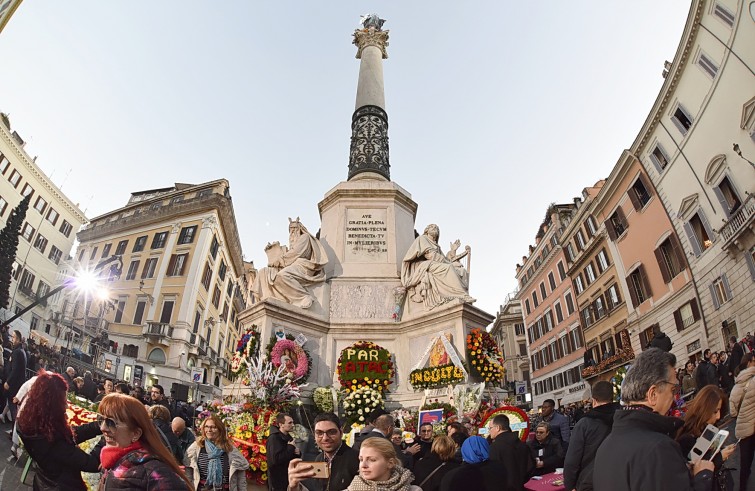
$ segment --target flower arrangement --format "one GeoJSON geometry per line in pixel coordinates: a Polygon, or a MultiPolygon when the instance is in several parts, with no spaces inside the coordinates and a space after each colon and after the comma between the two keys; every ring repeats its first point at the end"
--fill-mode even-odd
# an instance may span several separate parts
{"type": "Polygon", "coordinates": [[[412,370],[409,375],[410,383],[415,391],[417,390],[444,387],[450,385],[455,385],[465,380],[465,373],[461,368],[451,363],[433,367],[429,367],[412,370]]]}
{"type": "Polygon", "coordinates": [[[318,387],[314,390],[313,397],[315,405],[319,411],[329,413],[334,411],[333,394],[330,387],[318,387]]]}
{"type": "Polygon", "coordinates": [[[272,348],[270,355],[271,363],[277,368],[283,366],[291,377],[293,381],[297,381],[306,376],[309,372],[309,359],[304,349],[296,343],[288,339],[284,339],[276,342],[272,348]],[[291,355],[296,357],[295,365],[293,365],[294,360],[290,360],[291,355]],[[289,359],[284,363],[282,359],[288,355],[289,359]]]}
{"type": "Polygon", "coordinates": [[[485,426],[488,420],[489,420],[500,414],[506,415],[509,418],[511,430],[519,433],[519,438],[525,443],[529,434],[529,419],[526,413],[521,409],[514,406],[505,405],[500,407],[490,409],[481,419],[480,427],[485,426]]]}
{"type": "Polygon", "coordinates": [[[244,333],[237,343],[236,349],[233,357],[231,361],[231,372],[237,375],[244,373],[248,367],[247,360],[257,356],[260,343],[260,334],[257,330],[257,325],[251,325],[244,333]]]}
{"type": "Polygon", "coordinates": [[[598,374],[614,366],[618,363],[625,363],[635,358],[627,330],[621,331],[622,347],[618,349],[616,353],[602,360],[598,364],[587,366],[581,372],[583,378],[598,374]]]}
{"type": "Polygon", "coordinates": [[[360,341],[342,350],[337,363],[337,373],[340,384],[345,389],[353,392],[362,387],[370,387],[382,393],[387,389],[391,382],[395,371],[390,352],[375,343],[364,341],[360,341]]]}
{"type": "Polygon", "coordinates": [[[417,413],[407,409],[401,408],[402,409],[393,410],[391,414],[394,419],[397,427],[402,429],[406,432],[412,433],[416,434],[417,428],[416,426],[417,422],[417,413]]]}
{"type": "MultiPolygon", "coordinates": [[[[284,366],[286,373],[294,372],[290,378],[294,381],[301,383],[306,382],[311,372],[312,362],[310,354],[305,349],[294,342],[295,338],[292,334],[286,334],[285,339],[280,340],[273,334],[266,348],[267,357],[277,368],[281,366],[281,359],[287,350],[295,356],[296,360],[291,359],[291,363],[295,363],[295,367],[290,366],[284,366]],[[277,353],[277,365],[275,356],[277,353]],[[282,343],[280,347],[277,346],[282,343]]],[[[287,355],[290,359],[292,355],[287,355]]]]}
{"type": "Polygon", "coordinates": [[[270,407],[285,411],[294,401],[301,398],[301,388],[307,384],[299,385],[293,383],[284,366],[275,367],[272,363],[267,363],[266,358],[260,356],[255,359],[248,360],[248,370],[250,391],[249,402],[256,407],[270,407]]]}
{"type": "Polygon", "coordinates": [[[504,364],[504,359],[500,349],[493,338],[487,331],[477,328],[471,330],[467,337],[467,347],[472,370],[486,382],[491,382],[495,385],[503,381],[505,371],[504,364]]]}
{"type": "Polygon", "coordinates": [[[247,471],[247,478],[260,485],[265,485],[268,478],[267,472],[268,468],[266,456],[266,441],[269,434],[269,428],[274,423],[277,412],[269,409],[262,409],[254,412],[242,411],[232,416],[227,424],[232,441],[249,463],[250,467],[247,471]]]}
{"type": "Polygon", "coordinates": [[[344,398],[343,406],[346,418],[348,424],[357,423],[364,423],[367,416],[374,410],[383,405],[383,400],[382,393],[378,390],[365,386],[353,390],[344,398]]]}
{"type": "MultiPolygon", "coordinates": [[[[74,403],[70,402],[71,396],[70,392],[68,396],[69,400],[66,410],[66,417],[69,425],[73,427],[93,422],[97,420],[97,414],[90,410],[74,403]]],[[[82,472],[82,477],[89,491],[97,490],[99,488],[100,472],[90,473],[82,472]]],[[[98,437],[80,443],[78,447],[88,454],[94,448],[99,438],[98,437]]],[[[74,394],[73,398],[77,399],[74,394]]]]}
{"type": "Polygon", "coordinates": [[[612,383],[613,387],[614,401],[619,402],[621,399],[621,386],[623,382],[625,376],[627,372],[628,365],[619,368],[611,379],[610,382],[612,383]]]}

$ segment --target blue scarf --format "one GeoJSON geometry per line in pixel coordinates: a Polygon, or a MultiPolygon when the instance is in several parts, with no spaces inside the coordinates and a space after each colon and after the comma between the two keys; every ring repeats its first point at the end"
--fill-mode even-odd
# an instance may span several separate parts
{"type": "Polygon", "coordinates": [[[465,440],[462,445],[461,451],[464,462],[474,464],[489,460],[489,445],[486,439],[479,436],[471,436],[465,440]]]}
{"type": "Polygon", "coordinates": [[[208,463],[206,485],[209,486],[222,486],[223,482],[222,460],[223,450],[214,445],[211,441],[205,439],[205,449],[208,456],[208,463]]]}

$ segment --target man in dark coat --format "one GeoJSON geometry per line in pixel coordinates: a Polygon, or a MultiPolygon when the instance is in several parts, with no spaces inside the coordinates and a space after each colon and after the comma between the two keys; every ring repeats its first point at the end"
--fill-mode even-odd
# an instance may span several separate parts
{"type": "Polygon", "coordinates": [[[622,382],[621,398],[625,405],[623,409],[615,412],[612,430],[600,446],[596,455],[593,473],[594,488],[599,490],[624,491],[664,490],[685,491],[711,490],[714,465],[711,461],[701,460],[696,463],[690,473],[680,447],[673,438],[682,424],[681,420],[665,416],[674,401],[674,395],[678,387],[675,370],[676,356],[658,349],[649,349],[637,356],[622,382]]]}
{"type": "Polygon", "coordinates": [[[570,445],[565,457],[564,468],[564,484],[567,490],[588,491],[593,491],[593,464],[598,448],[610,432],[613,424],[614,413],[622,406],[613,402],[613,387],[609,382],[599,381],[592,386],[593,409],[586,413],[575,426],[572,431],[570,445]]]}
{"type": "Polygon", "coordinates": [[[23,337],[19,330],[14,330],[11,340],[13,349],[10,360],[10,367],[7,372],[8,376],[4,386],[12,418],[15,421],[18,408],[17,403],[13,403],[13,399],[26,379],[26,372],[27,359],[26,354],[23,348],[23,337]]]}
{"type": "Polygon", "coordinates": [[[552,399],[546,399],[542,405],[542,419],[549,424],[549,430],[552,435],[561,442],[565,454],[569,444],[571,431],[570,427],[569,418],[560,412],[555,410],[555,401],[552,399]]]}
{"type": "Polygon", "coordinates": [[[711,351],[709,348],[704,351],[704,358],[700,362],[695,370],[695,375],[696,391],[699,391],[707,385],[713,385],[718,386],[718,371],[715,365],[710,363],[711,351]]]}
{"type": "Polygon", "coordinates": [[[288,489],[293,491],[303,489],[299,484],[304,482],[307,489],[311,491],[339,491],[347,488],[359,471],[359,462],[358,453],[344,442],[340,421],[334,413],[321,413],[314,420],[314,436],[321,453],[315,458],[315,462],[328,462],[330,466],[330,479],[312,479],[315,474],[310,465],[303,464],[299,467],[300,459],[294,459],[289,463],[288,472],[288,489]]]}
{"type": "Polygon", "coordinates": [[[300,455],[300,451],[294,444],[293,438],[290,434],[294,425],[292,417],[285,414],[281,413],[276,416],[276,425],[270,426],[270,433],[266,443],[266,451],[268,466],[268,471],[269,483],[271,491],[285,491],[288,486],[288,471],[289,463],[295,458],[300,455]]]}
{"type": "Polygon", "coordinates": [[[535,461],[535,467],[534,474],[539,476],[550,473],[555,472],[556,468],[563,467],[565,452],[559,439],[553,436],[550,430],[550,425],[546,422],[542,422],[537,425],[535,433],[535,439],[527,443],[531,454],[535,461]]]}
{"type": "Polygon", "coordinates": [[[535,463],[526,444],[520,439],[518,434],[511,431],[509,418],[505,415],[501,414],[494,417],[492,421],[488,426],[491,440],[489,451],[489,460],[502,462],[506,470],[506,484],[505,491],[522,491],[535,467],[535,463]]]}
{"type": "Polygon", "coordinates": [[[744,356],[744,350],[741,343],[738,342],[736,336],[731,336],[729,340],[729,345],[731,353],[727,362],[729,371],[732,377],[736,375],[736,370],[741,363],[744,356]]]}
{"type": "Polygon", "coordinates": [[[661,331],[660,326],[657,324],[653,326],[654,338],[648,343],[648,348],[657,348],[667,352],[671,351],[673,345],[670,339],[666,334],[661,331]]]}

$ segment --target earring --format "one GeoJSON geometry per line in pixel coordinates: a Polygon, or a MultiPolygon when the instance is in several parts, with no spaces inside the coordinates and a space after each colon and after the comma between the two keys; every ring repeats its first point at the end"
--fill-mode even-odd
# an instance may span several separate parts
{"type": "Polygon", "coordinates": [[[133,439],[132,437],[132,442],[134,442],[134,444],[137,440],[137,439],[135,436],[133,439]]]}

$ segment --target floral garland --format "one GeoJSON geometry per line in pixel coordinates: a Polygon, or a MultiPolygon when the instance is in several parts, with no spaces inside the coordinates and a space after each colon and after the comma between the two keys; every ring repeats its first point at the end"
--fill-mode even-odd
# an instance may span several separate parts
{"type": "Polygon", "coordinates": [[[472,370],[486,382],[491,382],[497,385],[503,381],[505,371],[504,364],[504,359],[500,349],[493,338],[488,332],[478,328],[471,330],[467,337],[467,347],[471,363],[472,370]]]}
{"type": "Polygon", "coordinates": [[[315,405],[320,412],[330,413],[334,411],[333,394],[330,387],[318,387],[314,390],[313,397],[315,405]]]}
{"type": "Polygon", "coordinates": [[[365,341],[359,341],[342,350],[337,362],[337,373],[339,382],[344,389],[354,391],[362,387],[370,387],[381,392],[386,391],[391,383],[395,370],[389,351],[374,343],[365,341]]]}
{"type": "Polygon", "coordinates": [[[346,418],[348,424],[359,423],[364,423],[367,416],[374,410],[383,406],[383,400],[382,393],[378,390],[366,386],[355,389],[346,396],[343,403],[344,411],[346,418]]]}
{"type": "Polygon", "coordinates": [[[600,361],[599,363],[585,367],[582,371],[582,377],[586,378],[604,371],[620,362],[623,363],[628,362],[636,357],[635,356],[627,331],[621,330],[622,348],[618,349],[616,353],[600,361]]]}
{"type": "Polygon", "coordinates": [[[519,438],[525,443],[529,434],[529,419],[526,413],[519,407],[505,405],[500,407],[489,410],[481,420],[480,427],[484,427],[487,423],[490,420],[496,416],[502,414],[507,416],[510,422],[511,430],[519,433],[519,438]]]}
{"type": "Polygon", "coordinates": [[[309,359],[304,349],[296,343],[288,339],[276,341],[271,351],[270,358],[272,363],[276,368],[281,366],[282,362],[282,357],[286,350],[290,350],[296,357],[296,367],[292,375],[289,371],[293,381],[299,381],[303,377],[309,373],[309,359]]]}
{"type": "MultiPolygon", "coordinates": [[[[66,410],[66,418],[70,426],[77,426],[93,422],[97,420],[97,414],[89,409],[80,406],[69,401],[66,410]]],[[[99,472],[92,473],[82,472],[82,477],[89,491],[96,490],[99,488],[100,476],[99,472]]],[[[78,447],[87,453],[90,453],[97,443],[98,438],[93,438],[86,441],[79,443],[78,447]]]]}
{"type": "Polygon", "coordinates": [[[257,330],[255,325],[251,325],[244,333],[237,343],[236,349],[233,357],[231,361],[231,370],[233,374],[238,375],[242,374],[247,371],[248,365],[247,360],[257,355],[260,343],[260,334],[257,330]]]}
{"type": "Polygon", "coordinates": [[[415,391],[417,390],[444,387],[450,385],[454,385],[463,382],[465,378],[465,372],[459,367],[452,363],[431,367],[422,368],[413,370],[409,375],[410,383],[415,391]]]}
{"type": "Polygon", "coordinates": [[[247,471],[247,478],[260,485],[265,485],[268,479],[267,471],[268,467],[266,456],[266,442],[269,435],[269,429],[275,421],[278,412],[268,410],[258,410],[253,412],[243,411],[231,417],[229,423],[229,434],[234,444],[249,463],[250,467],[247,471]]]}
{"type": "Polygon", "coordinates": [[[280,365],[280,358],[285,348],[292,349],[286,342],[290,342],[299,349],[294,351],[297,356],[297,368],[295,372],[298,376],[292,380],[300,384],[301,384],[307,381],[310,375],[312,366],[312,361],[311,356],[308,351],[294,342],[295,338],[293,335],[287,333],[284,340],[279,340],[275,334],[273,334],[266,348],[267,358],[272,361],[277,369],[280,365]],[[280,348],[280,352],[277,359],[278,361],[277,366],[273,357],[273,351],[277,345],[282,343],[286,343],[286,345],[280,348]],[[299,369],[302,365],[307,369],[303,374],[299,375],[300,371],[299,369]],[[302,352],[306,360],[305,363],[302,363],[302,352]]]}

